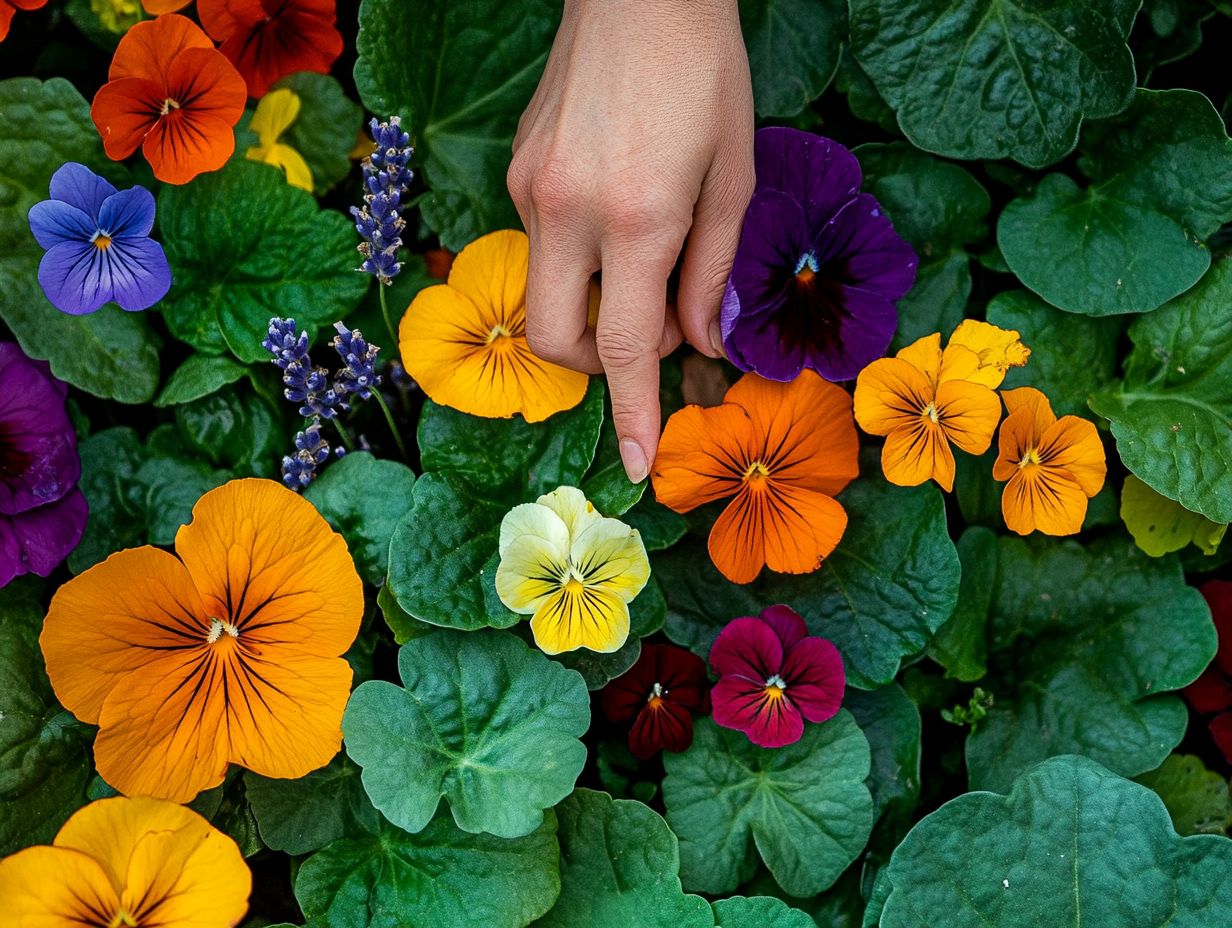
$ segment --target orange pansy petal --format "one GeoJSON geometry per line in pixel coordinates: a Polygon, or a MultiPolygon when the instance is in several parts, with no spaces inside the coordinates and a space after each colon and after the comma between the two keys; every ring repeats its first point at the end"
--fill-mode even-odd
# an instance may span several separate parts
{"type": "Polygon", "coordinates": [[[1049,401],[1043,393],[1033,387],[1023,387],[1000,392],[1008,413],[1012,414],[1020,408],[1028,410],[1031,418],[1033,436],[1038,439],[1048,427],[1052,425],[1056,420],[1049,401]]]}
{"type": "Polygon", "coordinates": [[[155,16],[180,10],[189,4],[193,0],[142,0],[142,5],[147,12],[155,16]]]}
{"type": "Polygon", "coordinates": [[[998,436],[998,455],[993,467],[993,478],[998,481],[1008,481],[1018,470],[1018,463],[1024,456],[1028,448],[1034,446],[1038,439],[1035,429],[1035,417],[1033,409],[1029,407],[1022,407],[1010,412],[1002,422],[998,436]]]}
{"type": "Polygon", "coordinates": [[[882,467],[887,481],[900,486],[917,486],[932,478],[947,492],[952,490],[955,468],[953,455],[941,426],[921,416],[913,425],[896,430],[887,437],[882,450],[882,467]]]}
{"type": "Polygon", "coordinates": [[[1094,424],[1079,417],[1070,415],[1063,417],[1047,429],[1041,437],[1038,450],[1042,460],[1050,467],[1064,469],[1082,488],[1088,497],[1094,497],[1103,486],[1106,475],[1106,458],[1104,448],[1094,424]]]}
{"type": "Polygon", "coordinates": [[[933,389],[927,378],[917,367],[899,358],[886,358],[873,361],[858,374],[854,397],[854,414],[856,420],[864,431],[874,435],[888,435],[897,429],[911,426],[933,399],[933,389]]]}
{"type": "Polygon", "coordinates": [[[740,406],[728,405],[706,408],[694,405],[686,407],[672,414],[665,427],[654,463],[652,477],[656,500],[678,512],[686,512],[700,505],[730,496],[739,491],[744,473],[750,463],[749,450],[756,442],[749,414],[740,406]]]}
{"type": "Polygon", "coordinates": [[[502,230],[483,236],[465,247],[455,258],[449,272],[447,285],[479,306],[493,308],[492,322],[522,332],[525,326],[525,300],[529,253],[528,239],[525,233],[514,230],[502,230]]]}
{"type": "Polygon", "coordinates": [[[124,887],[131,857],[142,838],[154,831],[174,831],[197,821],[201,830],[209,830],[209,824],[194,812],[176,804],[147,797],[131,798],[113,797],[88,804],[77,811],[66,821],[55,838],[55,846],[82,852],[98,862],[112,884],[118,887],[124,887]]]}
{"type": "Polygon", "coordinates": [[[158,113],[162,103],[161,88],[159,84],[144,78],[131,77],[118,79],[105,84],[95,95],[91,108],[91,117],[99,133],[108,157],[114,160],[121,160],[133,154],[141,145],[158,120],[158,113]]]}
{"type": "Polygon", "coordinates": [[[954,345],[950,345],[943,351],[938,379],[939,383],[954,380],[970,380],[977,383],[981,383],[980,364],[978,355],[965,347],[954,345]]]}
{"type": "Polygon", "coordinates": [[[990,445],[1001,415],[1001,404],[995,393],[988,387],[965,381],[945,381],[938,387],[936,404],[941,426],[946,438],[963,451],[977,455],[983,454],[990,445]]]}
{"type": "Polygon", "coordinates": [[[96,860],[80,852],[61,847],[33,846],[0,860],[0,891],[5,923],[23,928],[76,928],[99,925],[107,926],[120,907],[119,895],[96,860]]]}
{"type": "Polygon", "coordinates": [[[1021,469],[1011,477],[1003,492],[1002,503],[1003,514],[1007,527],[1021,535],[1026,535],[1037,529],[1045,534],[1057,536],[1071,535],[1080,531],[1087,509],[1087,497],[1078,483],[1062,471],[1045,466],[1030,465],[1021,469]]]}
{"type": "Polygon", "coordinates": [[[209,114],[193,114],[182,110],[159,120],[146,137],[143,146],[143,153],[157,179],[170,184],[185,184],[200,174],[221,168],[234,152],[234,136],[231,125],[224,120],[209,114]]]}
{"type": "Polygon", "coordinates": [[[768,495],[772,498],[765,521],[766,530],[764,546],[766,563],[770,569],[782,573],[801,574],[816,570],[823,559],[831,553],[844,534],[848,519],[842,505],[829,496],[771,482],[768,495]]]}
{"type": "Polygon", "coordinates": [[[708,539],[708,550],[713,563],[722,575],[732,582],[741,584],[753,582],[765,564],[765,508],[757,493],[746,486],[736,496],[716,520],[708,539]]]}
{"type": "Polygon", "coordinates": [[[167,72],[169,94],[188,112],[194,115],[207,114],[220,118],[233,127],[244,113],[247,100],[246,86],[243,79],[228,60],[213,48],[186,50],[176,57],[167,72]]]}
{"type": "Polygon", "coordinates": [[[183,50],[193,48],[214,50],[210,38],[191,20],[179,14],[167,14],[150,21],[138,22],[128,29],[116,48],[109,71],[109,82],[126,77],[145,78],[163,83],[174,59],[183,50]]]}
{"type": "Polygon", "coordinates": [[[940,333],[935,333],[921,338],[897,352],[895,357],[907,362],[920,371],[931,382],[936,382],[940,373],[942,358],[942,352],[940,346],[940,333]]]}
{"type": "Polygon", "coordinates": [[[40,639],[49,677],[58,700],[81,720],[96,725],[105,698],[123,674],[154,668],[169,657],[204,645],[210,625],[203,606],[186,568],[174,556],[157,548],[145,547],[119,552],[59,587],[51,602],[40,639]]]}

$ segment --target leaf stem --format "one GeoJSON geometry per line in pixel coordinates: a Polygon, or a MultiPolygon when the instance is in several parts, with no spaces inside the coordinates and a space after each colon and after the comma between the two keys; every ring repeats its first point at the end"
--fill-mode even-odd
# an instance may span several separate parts
{"type": "Polygon", "coordinates": [[[372,395],[376,400],[382,411],[392,434],[403,461],[409,463],[410,458],[399,431],[396,426],[393,417],[392,412],[385,400],[378,390],[373,390],[372,395]]]}
{"type": "Polygon", "coordinates": [[[382,316],[390,336],[393,350],[397,351],[398,339],[397,331],[390,318],[386,294],[387,285],[382,283],[378,280],[377,284],[379,292],[379,296],[382,316]]]}

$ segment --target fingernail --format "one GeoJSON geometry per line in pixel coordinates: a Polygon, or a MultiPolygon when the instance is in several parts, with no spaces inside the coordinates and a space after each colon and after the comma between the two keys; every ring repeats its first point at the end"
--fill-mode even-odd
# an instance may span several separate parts
{"type": "Polygon", "coordinates": [[[623,465],[631,482],[638,483],[645,479],[648,473],[648,464],[646,455],[640,445],[632,439],[622,439],[619,443],[619,449],[623,465]]]}
{"type": "Polygon", "coordinates": [[[712,346],[715,352],[716,357],[725,357],[720,321],[716,318],[711,320],[709,328],[709,334],[712,346]]]}

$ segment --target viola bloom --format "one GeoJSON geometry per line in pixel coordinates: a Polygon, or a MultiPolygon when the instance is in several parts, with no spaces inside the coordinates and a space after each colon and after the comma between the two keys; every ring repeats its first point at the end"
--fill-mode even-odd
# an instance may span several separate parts
{"type": "Polygon", "coordinates": [[[343,49],[342,38],[336,26],[336,0],[198,0],[197,9],[202,25],[211,38],[221,43],[220,50],[246,80],[249,95],[258,98],[265,96],[273,84],[287,75],[303,71],[326,74],[343,49]]]}
{"type": "Polygon", "coordinates": [[[185,802],[223,780],[228,763],[237,763],[270,778],[297,778],[328,763],[340,748],[342,716],[353,674],[342,656],[357,635],[363,607],[362,586],[344,541],[306,500],[271,480],[242,478],[205,493],[194,506],[192,521],[177,531],[174,554],[149,546],[121,551],[64,584],[53,597],[40,640],[52,686],[59,701],[81,721],[100,727],[93,748],[98,773],[118,791],[185,802]]]}
{"type": "Polygon", "coordinates": [[[313,188],[313,178],[311,170],[301,154],[291,146],[279,142],[280,136],[296,122],[301,109],[301,101],[298,95],[286,88],[281,88],[264,95],[258,104],[250,125],[258,137],[258,144],[247,149],[246,159],[273,165],[283,171],[289,184],[311,192],[313,188]]]}
{"type": "Polygon", "coordinates": [[[861,170],[854,156],[843,146],[827,138],[789,128],[765,128],[755,134],[756,188],[747,210],[720,316],[723,344],[731,361],[739,368],[777,381],[790,381],[807,368],[830,381],[853,379],[865,365],[884,354],[897,326],[896,302],[912,288],[918,262],[911,248],[896,232],[872,195],[860,193],[861,170]]]}
{"type": "Polygon", "coordinates": [[[433,401],[475,415],[491,418],[509,418],[517,412],[533,423],[580,404],[589,381],[586,375],[540,360],[530,351],[525,334],[525,298],[529,248],[526,234],[508,230],[485,235],[465,247],[454,260],[446,283],[421,290],[405,313],[399,328],[400,351],[407,371],[433,401]]]}
{"type": "Polygon", "coordinates": [[[159,926],[192,926],[196,928],[233,928],[247,912],[252,876],[235,841],[192,810],[160,799],[115,797],[95,801],[75,812],[61,828],[52,845],[28,847],[0,861],[0,897],[4,902],[6,925],[52,928],[141,928],[159,926]]]}
{"type": "Polygon", "coordinates": [[[69,162],[61,166],[50,179],[49,198],[32,206],[27,217],[32,233],[46,251],[39,265],[39,282],[49,301],[62,312],[75,315],[91,313],[113,300],[127,311],[143,311],[158,302],[170,289],[171,272],[162,246],[149,237],[155,217],[155,199],[144,187],[136,186],[120,191],[81,164],[69,162]]]}
{"type": "Polygon", "coordinates": [[[602,517],[577,487],[561,487],[531,503],[515,506],[502,520],[499,542],[500,561],[495,578],[496,591],[506,607],[519,614],[531,615],[531,628],[536,645],[548,655],[584,648],[601,653],[617,651],[628,638],[630,627],[629,603],[640,593],[649,579],[650,565],[639,532],[616,519],[602,517]]]}
{"type": "Polygon", "coordinates": [[[1201,676],[1184,690],[1185,698],[1198,713],[1211,716],[1209,730],[1228,763],[1232,765],[1232,581],[1212,580],[1201,586],[1200,591],[1210,608],[1218,636],[1218,649],[1214,660],[1201,676]]]}
{"type": "Polygon", "coordinates": [[[956,329],[943,353],[939,334],[929,335],[900,350],[895,357],[875,360],[858,375],[854,398],[854,411],[857,422],[867,433],[886,436],[881,457],[883,471],[888,481],[901,486],[915,486],[934,479],[946,492],[952,490],[956,465],[950,444],[976,456],[987,451],[1000,419],[1001,405],[994,390],[1002,381],[1009,366],[1025,364],[1029,352],[1013,330],[1003,330],[984,322],[966,321],[956,329]]]}
{"type": "Polygon", "coordinates": [[[858,475],[858,445],[849,394],[809,370],[787,385],[748,374],[729,389],[721,405],[709,408],[688,405],[671,416],[664,431],[651,475],[657,500],[680,513],[710,502],[735,497],[713,525],[707,546],[716,568],[733,583],[750,583],[766,565],[773,571],[800,574],[816,570],[841,539],[847,524],[847,513],[834,497],[858,475]]]}
{"type": "Polygon", "coordinates": [[[0,41],[4,40],[8,34],[12,18],[17,11],[30,11],[44,7],[49,0],[0,0],[0,41]]]}
{"type": "Polygon", "coordinates": [[[1007,527],[1022,536],[1037,530],[1048,535],[1071,535],[1080,530],[1087,511],[1088,499],[1095,496],[1103,486],[1106,474],[1105,452],[1095,426],[1087,420],[1070,415],[1057,419],[1046,396],[1034,388],[1025,387],[1001,393],[1008,414],[1000,428],[999,453],[993,469],[994,479],[1008,482],[1002,495],[1002,510],[1007,527]]]}
{"type": "Polygon", "coordinates": [[[822,722],[834,716],[841,708],[846,678],[840,653],[829,640],[808,636],[805,621],[788,606],[778,605],[765,609],[758,617],[739,617],[727,625],[713,643],[708,660],[719,679],[712,691],[713,719],[718,725],[745,733],[759,747],[778,748],[797,742],[803,734],[804,721],[822,722]]]}
{"type": "Polygon", "coordinates": [[[243,79],[198,26],[180,14],[165,14],[154,20],[136,23],[121,39],[111,63],[108,82],[95,95],[90,112],[109,158],[120,161],[141,148],[157,179],[172,184],[184,184],[201,173],[220,169],[234,151],[234,127],[243,113],[247,97],[243,79]]]}
{"type": "Polygon", "coordinates": [[[65,407],[67,387],[51,375],[47,363],[27,358],[16,343],[0,343],[0,588],[17,576],[31,572],[47,577],[78,544],[87,522],[87,504],[77,485],[81,469],[75,432],[65,407]]]}
{"type": "Polygon", "coordinates": [[[638,659],[626,673],[611,681],[602,691],[601,703],[605,716],[614,723],[633,722],[628,744],[635,757],[645,760],[662,750],[680,752],[689,748],[693,735],[693,715],[709,712],[708,680],[704,662],[692,652],[672,645],[644,644],[638,659]]]}

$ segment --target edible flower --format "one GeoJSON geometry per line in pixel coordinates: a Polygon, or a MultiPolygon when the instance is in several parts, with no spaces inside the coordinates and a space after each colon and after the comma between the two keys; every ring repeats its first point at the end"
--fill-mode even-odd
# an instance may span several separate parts
{"type": "Polygon", "coordinates": [[[681,753],[691,745],[693,734],[693,715],[709,711],[708,683],[705,663],[690,651],[669,644],[644,644],[638,659],[628,671],[610,682],[601,693],[601,705],[607,720],[619,724],[633,722],[628,741],[630,750],[636,758],[645,760],[662,750],[681,753]]]}
{"type": "Polygon", "coordinates": [[[1218,650],[1212,663],[1199,677],[1184,690],[1185,697],[1196,712],[1211,717],[1207,727],[1228,763],[1232,765],[1232,582],[1224,580],[1211,580],[1198,589],[1210,608],[1218,637],[1218,650]]]}
{"type": "Polygon", "coordinates": [[[271,91],[260,99],[251,121],[251,129],[258,135],[258,144],[247,149],[246,159],[273,165],[283,171],[289,184],[311,192],[313,188],[313,178],[311,170],[301,154],[292,147],[279,141],[281,135],[295,123],[301,110],[301,99],[291,90],[284,87],[271,91]]]}

